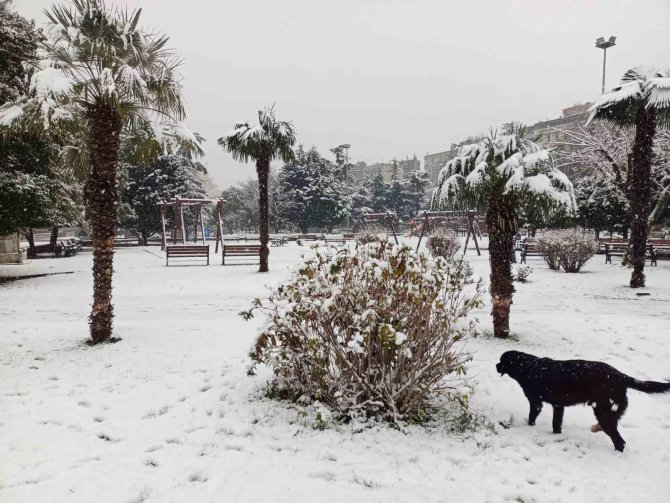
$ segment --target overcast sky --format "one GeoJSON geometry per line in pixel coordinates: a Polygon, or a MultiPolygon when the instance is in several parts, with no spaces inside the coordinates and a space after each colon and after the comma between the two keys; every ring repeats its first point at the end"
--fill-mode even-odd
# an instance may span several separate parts
{"type": "MultiPolygon", "coordinates": [[[[299,142],[326,155],[332,146],[350,142],[352,161],[373,162],[437,152],[466,137],[515,119],[529,123],[559,116],[564,107],[594,99],[601,91],[602,51],[594,47],[595,37],[617,35],[617,45],[608,51],[608,87],[615,84],[626,69],[635,65],[670,66],[669,46],[670,1],[664,0],[285,0],[117,0],[110,3],[143,8],[142,24],[170,35],[172,47],[185,58],[182,71],[189,126],[207,137],[207,167],[220,188],[255,175],[253,165],[237,164],[215,142],[239,121],[255,120],[258,108],[275,103],[277,115],[282,120],[292,120],[297,129],[299,142]]],[[[44,22],[42,11],[52,3],[48,0],[13,0],[20,14],[44,22]]]]}

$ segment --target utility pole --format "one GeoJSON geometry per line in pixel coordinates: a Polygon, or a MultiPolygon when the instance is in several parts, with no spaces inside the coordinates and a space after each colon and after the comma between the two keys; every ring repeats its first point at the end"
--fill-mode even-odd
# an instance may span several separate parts
{"type": "Polygon", "coordinates": [[[611,35],[607,41],[602,37],[596,38],[595,46],[598,48],[603,49],[603,62],[602,81],[602,85],[601,94],[605,94],[606,69],[606,52],[608,48],[615,45],[616,37],[611,35]]]}

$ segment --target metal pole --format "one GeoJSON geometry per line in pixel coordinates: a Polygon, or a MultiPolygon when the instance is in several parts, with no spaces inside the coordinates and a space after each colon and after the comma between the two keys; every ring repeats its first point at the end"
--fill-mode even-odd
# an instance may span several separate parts
{"type": "MultiPolygon", "coordinates": [[[[345,150],[345,180],[346,188],[348,199],[350,199],[350,195],[349,172],[349,157],[348,152],[349,148],[347,147],[345,150]]],[[[350,216],[348,211],[346,218],[346,226],[348,232],[350,228],[350,216]]]]}
{"type": "Polygon", "coordinates": [[[601,94],[605,94],[605,89],[606,69],[606,54],[607,48],[603,48],[603,62],[602,83],[602,89],[601,94]]]}

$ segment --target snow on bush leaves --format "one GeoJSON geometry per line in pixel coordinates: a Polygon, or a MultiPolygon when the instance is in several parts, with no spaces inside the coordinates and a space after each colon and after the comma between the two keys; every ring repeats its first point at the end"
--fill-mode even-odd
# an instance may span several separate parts
{"type": "Polygon", "coordinates": [[[598,250],[598,245],[591,234],[586,234],[578,229],[568,229],[564,230],[550,231],[538,240],[538,247],[542,253],[545,261],[551,269],[558,270],[559,266],[563,268],[565,272],[575,273],[579,272],[581,268],[598,250]]]}
{"type": "Polygon", "coordinates": [[[469,316],[472,309],[481,306],[482,286],[470,282],[470,271],[465,262],[450,262],[440,257],[433,260],[406,247],[379,240],[350,250],[346,249],[317,249],[315,257],[306,261],[291,277],[264,301],[258,300],[250,311],[241,314],[249,318],[256,309],[266,313],[269,319],[250,354],[254,363],[251,372],[260,364],[268,365],[275,374],[270,388],[277,395],[295,400],[308,398],[326,404],[338,418],[372,417],[393,422],[425,419],[431,397],[440,396],[461,405],[468,402],[462,381],[468,356],[460,343],[478,332],[477,321],[469,316]]]}
{"type": "Polygon", "coordinates": [[[427,248],[434,257],[442,257],[446,259],[451,260],[459,249],[461,245],[459,239],[452,230],[439,229],[430,234],[426,242],[427,248]]]}

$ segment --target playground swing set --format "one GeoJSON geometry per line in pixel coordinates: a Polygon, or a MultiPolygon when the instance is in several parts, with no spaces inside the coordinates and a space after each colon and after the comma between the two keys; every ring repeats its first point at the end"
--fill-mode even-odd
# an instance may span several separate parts
{"type": "MultiPolygon", "coordinates": [[[[464,219],[463,215],[452,211],[424,211],[421,215],[415,219],[415,225],[420,228],[419,240],[417,244],[416,251],[418,252],[421,242],[424,236],[430,233],[433,229],[441,227],[458,228],[462,223],[464,219]],[[421,223],[416,223],[418,219],[421,223]]],[[[463,252],[465,256],[470,238],[472,237],[478,256],[482,256],[477,239],[477,237],[482,238],[482,234],[479,227],[477,212],[470,209],[467,213],[467,234],[463,252]]]]}
{"type": "Polygon", "coordinates": [[[396,244],[399,244],[395,228],[396,215],[392,212],[383,212],[381,213],[372,213],[366,214],[361,217],[364,224],[367,225],[371,224],[378,225],[385,227],[393,235],[396,244]]]}
{"type": "Polygon", "coordinates": [[[166,254],[166,265],[169,265],[170,258],[205,258],[209,266],[209,245],[205,243],[206,238],[202,213],[203,206],[210,205],[215,205],[216,224],[217,228],[215,253],[218,252],[219,242],[223,247],[223,238],[221,217],[223,209],[224,200],[180,198],[178,197],[170,201],[157,203],[161,215],[162,231],[162,249],[166,254]],[[187,231],[184,218],[184,208],[192,208],[196,211],[193,229],[193,245],[186,245],[187,231]],[[171,232],[172,245],[167,244],[168,239],[166,230],[167,224],[167,214],[168,208],[172,208],[174,215],[173,224],[171,232]],[[198,246],[198,233],[203,243],[198,246]],[[181,244],[176,244],[180,238],[181,244]]]}

